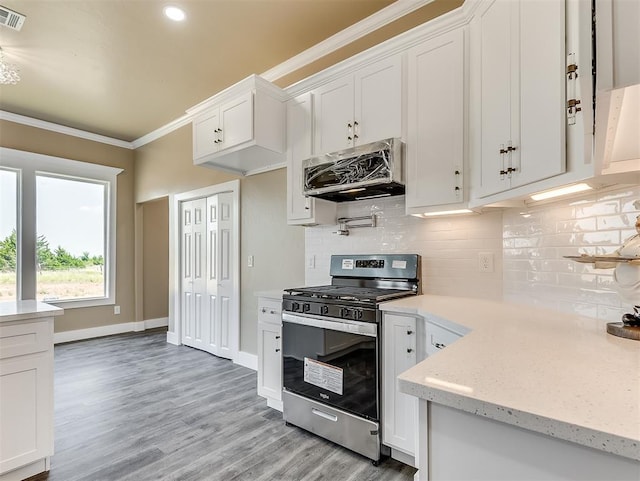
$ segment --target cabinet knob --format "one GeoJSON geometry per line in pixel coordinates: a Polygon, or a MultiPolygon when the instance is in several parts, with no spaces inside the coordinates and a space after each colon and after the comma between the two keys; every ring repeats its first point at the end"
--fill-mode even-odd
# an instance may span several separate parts
{"type": "Polygon", "coordinates": [[[270,314],[274,315],[277,314],[277,311],[273,310],[270,310],[270,314]]]}
{"type": "Polygon", "coordinates": [[[414,331],[410,330],[407,330],[407,335],[412,335],[414,331]]]}
{"type": "Polygon", "coordinates": [[[407,348],[407,353],[412,353],[413,351],[413,349],[411,348],[407,348]]]}
{"type": "Polygon", "coordinates": [[[442,349],[446,347],[446,345],[442,343],[437,343],[437,342],[433,344],[437,349],[442,349]]]}
{"type": "Polygon", "coordinates": [[[275,339],[279,339],[282,337],[280,336],[276,336],[275,339]]]}
{"type": "Polygon", "coordinates": [[[261,310],[262,313],[266,313],[266,308],[263,307],[261,310]]]}
{"type": "Polygon", "coordinates": [[[275,352],[280,352],[280,351],[279,347],[278,349],[275,349],[275,352]]]}

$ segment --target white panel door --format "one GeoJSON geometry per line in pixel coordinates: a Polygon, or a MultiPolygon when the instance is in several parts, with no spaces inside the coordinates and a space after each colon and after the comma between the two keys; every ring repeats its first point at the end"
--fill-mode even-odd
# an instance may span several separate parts
{"type": "Polygon", "coordinates": [[[397,56],[378,62],[355,73],[354,85],[355,95],[354,107],[355,111],[354,122],[354,144],[360,145],[393,137],[400,138],[402,134],[402,55],[397,56]]]}
{"type": "Polygon", "coordinates": [[[383,404],[382,409],[383,415],[382,442],[386,445],[415,457],[415,448],[417,416],[417,398],[400,392],[397,388],[397,376],[417,363],[416,342],[416,318],[389,314],[385,314],[383,321],[383,357],[382,361],[383,381],[383,404]]]}
{"type": "Polygon", "coordinates": [[[288,180],[287,201],[287,219],[290,221],[305,220],[313,218],[313,200],[303,195],[303,176],[302,161],[312,156],[312,94],[308,92],[287,102],[287,139],[288,145],[287,154],[288,158],[287,173],[288,180]]]}
{"type": "Polygon", "coordinates": [[[222,193],[217,195],[218,199],[219,218],[217,225],[219,240],[219,245],[216,253],[218,257],[218,282],[217,289],[219,302],[216,316],[219,320],[214,325],[216,330],[219,334],[219,347],[217,355],[227,358],[232,358],[234,347],[233,339],[237,337],[233,320],[235,316],[234,309],[234,282],[231,261],[234,257],[233,248],[235,244],[233,226],[233,197],[231,193],[222,193]]]}
{"type": "Polygon", "coordinates": [[[517,2],[505,1],[496,1],[480,16],[481,87],[481,195],[487,195],[506,190],[511,186],[508,176],[500,173],[506,169],[505,154],[501,154],[501,150],[505,149],[511,136],[512,120],[511,116],[512,84],[512,21],[512,7],[517,2]]]}
{"type": "Polygon", "coordinates": [[[319,155],[344,149],[353,146],[353,116],[354,80],[352,75],[340,78],[320,87],[314,91],[315,131],[315,153],[319,155]]]}
{"type": "Polygon", "coordinates": [[[207,288],[206,296],[207,316],[206,340],[204,349],[212,354],[219,355],[220,346],[219,329],[216,329],[216,324],[220,323],[219,312],[219,295],[218,291],[219,273],[219,242],[220,242],[218,229],[219,209],[218,196],[214,195],[206,199],[207,231],[207,262],[206,266],[207,288]]]}
{"type": "Polygon", "coordinates": [[[253,93],[250,92],[220,106],[220,149],[226,149],[235,146],[253,139],[253,93]]]}
{"type": "Polygon", "coordinates": [[[408,109],[409,115],[407,153],[407,188],[406,199],[407,207],[414,208],[463,202],[464,144],[464,83],[463,30],[459,29],[412,48],[408,54],[408,109]]]}
{"type": "Polygon", "coordinates": [[[182,241],[181,246],[182,274],[181,278],[182,322],[183,344],[200,349],[204,349],[204,324],[206,323],[207,309],[205,302],[207,289],[206,274],[206,224],[205,217],[206,199],[198,199],[182,203],[181,210],[182,241]]]}

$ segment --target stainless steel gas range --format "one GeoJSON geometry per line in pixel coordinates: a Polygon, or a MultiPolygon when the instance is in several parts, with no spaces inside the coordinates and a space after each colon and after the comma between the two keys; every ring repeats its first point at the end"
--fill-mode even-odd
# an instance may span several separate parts
{"type": "Polygon", "coordinates": [[[286,289],[283,298],[282,320],[283,384],[283,415],[286,422],[298,426],[346,447],[367,457],[377,464],[381,455],[380,420],[380,392],[381,312],[378,307],[381,302],[421,293],[421,259],[419,255],[334,255],[331,259],[330,273],[332,277],[331,285],[286,289]]]}

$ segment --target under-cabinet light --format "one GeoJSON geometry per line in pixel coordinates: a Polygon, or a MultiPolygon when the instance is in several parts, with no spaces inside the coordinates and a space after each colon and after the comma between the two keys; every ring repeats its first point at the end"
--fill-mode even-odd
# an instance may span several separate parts
{"type": "Polygon", "coordinates": [[[593,189],[592,187],[585,183],[577,184],[565,187],[547,191],[536,194],[530,196],[531,199],[535,201],[548,199],[566,195],[580,192],[593,189]]]}
{"type": "Polygon", "coordinates": [[[468,214],[473,213],[473,211],[468,209],[461,209],[457,210],[439,211],[433,212],[429,212],[421,214],[414,214],[414,216],[421,217],[440,216],[447,215],[468,214]]]}
{"type": "Polygon", "coordinates": [[[366,189],[364,188],[352,188],[354,189],[343,190],[345,191],[340,191],[341,194],[353,193],[363,191],[366,189]]]}

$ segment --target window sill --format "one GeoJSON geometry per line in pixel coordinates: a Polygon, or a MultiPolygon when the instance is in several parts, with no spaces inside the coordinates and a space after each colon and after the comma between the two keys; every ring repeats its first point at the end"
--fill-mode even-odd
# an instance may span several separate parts
{"type": "Polygon", "coordinates": [[[97,307],[111,305],[115,305],[115,299],[111,298],[90,298],[92,299],[68,300],[42,300],[38,301],[41,302],[65,309],[86,308],[93,307],[97,307]]]}

